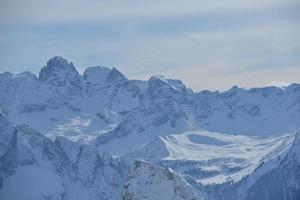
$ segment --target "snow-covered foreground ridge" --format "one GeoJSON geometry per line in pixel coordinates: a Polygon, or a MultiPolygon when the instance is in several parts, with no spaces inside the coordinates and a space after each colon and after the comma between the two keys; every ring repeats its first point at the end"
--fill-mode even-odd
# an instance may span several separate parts
{"type": "Polygon", "coordinates": [[[183,85],[182,81],[167,79],[161,76],[153,76],[148,81],[130,80],[117,70],[99,66],[87,68],[82,75],[78,73],[74,65],[61,57],[53,57],[41,70],[38,77],[28,71],[15,75],[7,72],[0,75],[0,199],[161,199],[207,199],[211,200],[294,199],[300,199],[300,137],[298,132],[300,124],[300,85],[295,83],[283,88],[273,87],[245,89],[234,87],[224,92],[213,92],[207,91],[195,92],[183,85]]]}

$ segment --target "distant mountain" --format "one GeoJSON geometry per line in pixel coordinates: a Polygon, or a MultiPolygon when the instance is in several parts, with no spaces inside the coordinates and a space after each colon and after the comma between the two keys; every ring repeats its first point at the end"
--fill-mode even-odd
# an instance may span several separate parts
{"type": "Polygon", "coordinates": [[[97,66],[87,68],[81,76],[72,63],[60,57],[54,57],[48,61],[46,66],[41,69],[38,77],[29,72],[18,74],[4,73],[0,74],[0,109],[7,114],[9,119],[18,124],[27,124],[53,139],[57,136],[63,136],[75,141],[95,142],[100,149],[107,149],[113,154],[118,154],[148,142],[160,135],[165,135],[200,129],[231,134],[240,134],[261,136],[282,135],[289,131],[299,130],[300,120],[300,84],[293,84],[283,88],[273,87],[246,89],[234,87],[224,92],[217,92],[203,91],[196,93],[185,86],[181,81],[168,79],[161,76],[153,76],[147,81],[129,80],[115,68],[111,69],[97,66]],[[139,140],[131,139],[139,136],[139,140]]]}
{"type": "Polygon", "coordinates": [[[194,92],[178,80],[167,79],[162,76],[153,76],[148,81],[128,80],[118,69],[95,66],[87,68],[81,76],[72,63],[61,57],[55,57],[50,59],[37,76],[29,72],[14,74],[7,72],[0,74],[0,199],[59,199],[63,200],[74,199],[156,199],[160,197],[171,200],[190,199],[222,200],[289,199],[295,200],[300,198],[300,145],[299,138],[300,116],[300,84],[295,83],[283,88],[275,87],[245,89],[234,86],[226,92],[208,91],[194,92]]]}

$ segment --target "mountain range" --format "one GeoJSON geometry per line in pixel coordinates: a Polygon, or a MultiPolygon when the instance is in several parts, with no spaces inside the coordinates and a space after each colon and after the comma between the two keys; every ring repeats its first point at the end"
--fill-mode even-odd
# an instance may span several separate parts
{"type": "Polygon", "coordinates": [[[162,76],[153,76],[147,81],[129,79],[116,69],[99,66],[88,67],[81,75],[72,63],[61,57],[54,57],[41,69],[38,76],[29,72],[14,74],[8,72],[0,73],[0,199],[92,199],[177,199],[237,200],[272,199],[300,199],[300,105],[300,84],[295,83],[285,87],[270,87],[246,89],[235,86],[224,92],[206,90],[198,92],[189,89],[179,80],[168,79],[162,76]]]}

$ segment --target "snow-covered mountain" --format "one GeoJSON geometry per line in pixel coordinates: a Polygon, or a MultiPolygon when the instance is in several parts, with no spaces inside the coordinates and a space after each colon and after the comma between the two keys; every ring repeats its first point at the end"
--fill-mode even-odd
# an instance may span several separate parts
{"type": "Polygon", "coordinates": [[[235,200],[276,199],[298,199],[300,195],[300,142],[299,138],[300,116],[300,85],[295,83],[283,88],[271,87],[246,89],[235,87],[223,92],[214,92],[208,91],[194,92],[178,80],[167,79],[161,76],[153,76],[148,81],[130,80],[117,70],[99,66],[88,67],[81,75],[72,63],[61,57],[53,57],[41,70],[38,77],[30,72],[12,74],[8,72],[0,74],[0,199],[180,199],[235,200]]]}
{"type": "Polygon", "coordinates": [[[299,130],[300,118],[300,84],[293,84],[283,88],[273,87],[246,89],[234,87],[224,92],[218,92],[202,91],[197,93],[183,85],[182,81],[167,79],[161,76],[153,76],[147,81],[129,80],[120,72],[116,69],[96,66],[87,68],[81,76],[72,63],[60,57],[54,57],[48,61],[46,66],[41,69],[38,77],[29,72],[18,74],[4,73],[0,74],[0,108],[4,113],[8,114],[8,118],[18,124],[27,124],[49,137],[53,139],[58,136],[63,136],[72,140],[88,142],[93,140],[101,150],[109,150],[113,155],[118,155],[150,141],[158,136],[179,133],[189,130],[196,130],[200,129],[231,134],[255,135],[259,136],[282,135],[289,131],[299,130]]]}

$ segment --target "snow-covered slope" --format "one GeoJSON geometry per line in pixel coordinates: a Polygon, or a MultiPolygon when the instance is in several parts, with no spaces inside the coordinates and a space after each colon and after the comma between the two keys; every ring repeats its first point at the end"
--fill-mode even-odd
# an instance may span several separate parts
{"type": "Polygon", "coordinates": [[[238,188],[239,197],[244,198],[248,200],[260,198],[263,199],[283,200],[296,199],[300,199],[300,137],[299,133],[295,135],[295,138],[292,145],[285,157],[280,159],[280,164],[274,166],[274,162],[267,162],[262,164],[252,175],[245,178],[238,188]],[[245,193],[245,189],[248,189],[249,192],[245,193]]]}
{"type": "Polygon", "coordinates": [[[206,199],[217,200],[225,200],[260,199],[259,196],[264,196],[264,199],[297,199],[300,188],[300,182],[299,175],[300,163],[298,159],[300,153],[299,148],[299,134],[291,134],[267,139],[238,135],[232,135],[202,131],[195,131],[179,134],[160,137],[145,145],[123,156],[124,160],[131,161],[140,158],[157,165],[172,169],[176,172],[183,175],[189,183],[199,190],[206,199]],[[271,178],[278,180],[280,184],[273,184],[271,178]]]}
{"type": "Polygon", "coordinates": [[[217,199],[228,200],[226,199],[241,200],[269,199],[276,200],[297,200],[300,196],[300,179],[299,173],[300,169],[299,154],[299,132],[295,136],[290,148],[283,154],[281,154],[273,159],[267,160],[261,163],[259,167],[256,168],[254,172],[248,175],[238,182],[225,183],[217,185],[209,185],[205,186],[201,185],[196,185],[200,190],[205,190],[207,199],[213,200],[217,199]]]}
{"type": "Polygon", "coordinates": [[[236,182],[255,171],[262,163],[267,162],[285,154],[291,146],[294,140],[294,134],[287,135],[269,139],[261,139],[253,137],[238,135],[231,135],[202,131],[184,133],[160,137],[138,149],[125,155],[126,159],[142,158],[148,161],[172,168],[176,171],[194,177],[197,181],[203,185],[214,184],[218,184],[231,181],[236,182]]]}

